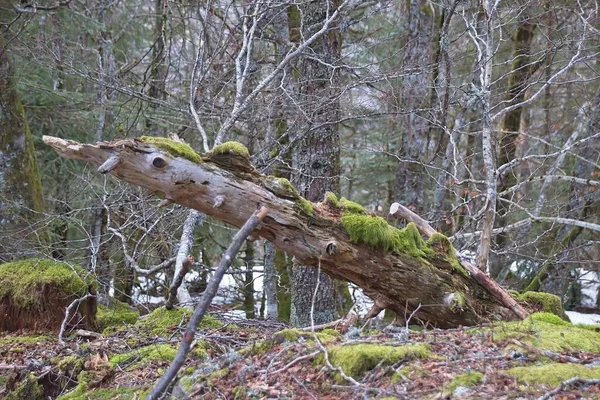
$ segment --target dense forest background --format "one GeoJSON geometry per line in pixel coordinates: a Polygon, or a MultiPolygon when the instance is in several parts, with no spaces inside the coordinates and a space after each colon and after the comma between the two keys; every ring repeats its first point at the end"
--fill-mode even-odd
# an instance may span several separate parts
{"type": "MultiPolygon", "coordinates": [[[[597,306],[595,293],[581,289],[599,278],[600,95],[598,91],[600,38],[597,1],[354,1],[141,1],[137,0],[12,2],[0,0],[0,261],[46,256],[82,266],[99,278],[101,296],[139,304],[166,296],[173,276],[189,253],[195,257],[193,268],[177,297],[183,304],[201,291],[234,232],[232,228],[201,214],[172,205],[160,207],[161,198],[103,175],[82,163],[62,159],[40,141],[43,134],[93,143],[134,137],[177,135],[201,153],[224,141],[238,141],[246,145],[259,172],[289,178],[307,200],[318,202],[328,190],[364,205],[375,214],[386,217],[391,203],[398,201],[430,221],[441,232],[450,237],[458,251],[507,287],[555,293],[570,307],[580,305],[597,306]]],[[[294,325],[306,325],[306,307],[317,278],[312,267],[305,268],[261,239],[248,242],[230,274],[234,296],[249,316],[290,318],[294,325]]],[[[345,284],[321,276],[319,320],[330,320],[352,300],[345,284]]]]}

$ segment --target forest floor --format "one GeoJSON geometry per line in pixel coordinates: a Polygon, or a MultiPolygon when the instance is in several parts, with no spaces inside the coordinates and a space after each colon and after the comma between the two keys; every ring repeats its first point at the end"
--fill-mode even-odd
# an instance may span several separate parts
{"type": "MultiPolygon", "coordinates": [[[[231,320],[216,314],[204,321],[195,346],[181,372],[182,377],[172,391],[179,398],[208,399],[270,399],[285,398],[308,399],[433,399],[456,398],[491,399],[518,399],[552,398],[561,399],[600,398],[600,334],[597,327],[574,326],[551,314],[539,313],[525,321],[446,330],[408,330],[396,327],[395,332],[351,329],[345,336],[332,329],[316,332],[290,330],[283,323],[247,320],[231,320]],[[345,377],[331,368],[342,367],[345,377]],[[572,384],[563,384],[571,377],[572,384]]],[[[57,336],[23,331],[0,335],[0,398],[15,399],[59,398],[66,399],[141,399],[167,368],[178,346],[178,341],[189,314],[180,312],[170,316],[167,323],[160,325],[150,318],[109,330],[105,334],[86,338],[74,333],[65,340],[65,345],[58,344],[57,336]]]]}

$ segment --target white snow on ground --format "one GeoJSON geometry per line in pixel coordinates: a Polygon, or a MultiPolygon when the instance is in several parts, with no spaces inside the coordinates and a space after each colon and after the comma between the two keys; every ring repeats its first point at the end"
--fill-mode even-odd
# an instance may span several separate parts
{"type": "Polygon", "coordinates": [[[573,311],[566,311],[566,313],[570,319],[573,324],[578,324],[593,325],[600,324],[600,314],[586,314],[573,311]]]}

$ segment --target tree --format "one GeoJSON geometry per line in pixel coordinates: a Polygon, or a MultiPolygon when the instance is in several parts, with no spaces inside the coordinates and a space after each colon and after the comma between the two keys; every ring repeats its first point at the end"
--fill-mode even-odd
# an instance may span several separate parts
{"type": "MultiPolygon", "coordinates": [[[[334,25],[307,49],[311,57],[301,57],[297,63],[298,77],[297,88],[298,92],[296,102],[303,112],[295,114],[306,121],[298,122],[295,145],[292,151],[292,183],[298,188],[300,195],[313,202],[321,200],[327,192],[339,193],[340,155],[338,129],[336,123],[339,118],[339,99],[337,91],[339,75],[334,67],[341,54],[341,36],[334,25]]],[[[293,268],[292,300],[290,322],[294,326],[301,327],[333,321],[336,317],[336,285],[334,279],[312,266],[304,266],[296,262],[293,268]],[[311,309],[314,305],[313,318],[311,322],[311,309]],[[318,288],[314,302],[313,297],[318,283],[318,288]]],[[[327,0],[323,2],[311,2],[290,9],[290,31],[306,29],[302,36],[310,34],[310,27],[317,25],[327,18],[327,9],[339,7],[340,2],[327,0]]]]}
{"type": "Polygon", "coordinates": [[[44,211],[44,202],[43,191],[34,148],[33,137],[26,118],[24,109],[16,89],[16,80],[15,71],[10,58],[10,49],[6,44],[4,37],[0,34],[0,222],[2,232],[0,239],[0,262],[32,255],[41,250],[35,236],[41,239],[45,238],[44,229],[36,225],[44,211]]]}

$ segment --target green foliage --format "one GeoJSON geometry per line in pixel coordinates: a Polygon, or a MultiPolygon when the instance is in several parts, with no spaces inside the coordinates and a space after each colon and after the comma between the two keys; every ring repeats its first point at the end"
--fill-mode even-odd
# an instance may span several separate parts
{"type": "Polygon", "coordinates": [[[97,316],[97,320],[101,331],[114,326],[119,327],[125,324],[133,324],[139,319],[139,312],[129,307],[127,304],[114,299],[110,308],[100,305],[98,307],[97,316]]]}
{"type": "Polygon", "coordinates": [[[250,156],[249,152],[246,146],[241,143],[233,141],[229,141],[222,144],[216,146],[210,151],[206,154],[209,158],[214,155],[237,155],[245,158],[249,158],[250,156]]]}
{"type": "Polygon", "coordinates": [[[449,383],[449,390],[453,392],[456,388],[461,387],[472,387],[480,384],[483,380],[484,375],[481,373],[476,371],[473,371],[455,376],[453,380],[449,383]]]}
{"type": "Polygon", "coordinates": [[[600,378],[600,367],[589,367],[581,364],[563,363],[552,363],[544,365],[517,367],[505,371],[516,378],[519,383],[527,385],[535,385],[556,386],[566,380],[574,377],[578,377],[584,379],[596,379],[600,378]]]}
{"type": "Polygon", "coordinates": [[[49,286],[56,291],[54,295],[61,295],[81,297],[88,292],[90,285],[95,285],[94,279],[80,267],[45,259],[27,259],[19,261],[7,263],[0,265],[0,298],[11,297],[12,301],[22,307],[27,307],[36,303],[45,286],[49,286]]]}
{"type": "Polygon", "coordinates": [[[153,145],[158,148],[165,151],[173,156],[177,157],[181,157],[186,159],[195,163],[199,163],[202,161],[200,155],[193,150],[188,144],[179,142],[166,138],[162,137],[143,136],[138,138],[145,143],[153,145]]]}
{"type": "Polygon", "coordinates": [[[404,358],[411,359],[423,359],[429,357],[431,353],[429,346],[423,342],[416,344],[409,344],[401,346],[388,346],[381,344],[361,344],[342,346],[333,346],[328,349],[330,362],[335,366],[340,366],[345,373],[355,378],[360,378],[363,374],[376,366],[383,360],[383,365],[390,365],[404,358]]]}

